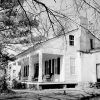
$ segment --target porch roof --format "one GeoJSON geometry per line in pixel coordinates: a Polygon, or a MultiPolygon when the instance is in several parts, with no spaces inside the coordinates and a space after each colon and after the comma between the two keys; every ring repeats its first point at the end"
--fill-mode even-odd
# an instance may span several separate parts
{"type": "Polygon", "coordinates": [[[61,37],[65,36],[65,34],[69,34],[73,32],[78,30],[79,29],[76,29],[72,30],[64,34],[56,36],[54,37],[41,42],[39,42],[34,45],[26,50],[25,50],[17,55],[16,54],[16,59],[17,59],[26,55],[40,48],[42,48],[40,47],[46,44],[44,43],[48,43],[46,42],[51,41],[57,38],[61,38],[61,37]]]}

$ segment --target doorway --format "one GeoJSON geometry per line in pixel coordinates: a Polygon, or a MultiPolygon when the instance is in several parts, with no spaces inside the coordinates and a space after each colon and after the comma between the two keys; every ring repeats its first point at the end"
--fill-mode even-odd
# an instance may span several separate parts
{"type": "Polygon", "coordinates": [[[96,72],[97,82],[100,82],[100,64],[97,64],[96,67],[96,72]]]}
{"type": "Polygon", "coordinates": [[[38,80],[39,68],[39,63],[35,63],[34,66],[34,79],[37,80],[38,80]]]}

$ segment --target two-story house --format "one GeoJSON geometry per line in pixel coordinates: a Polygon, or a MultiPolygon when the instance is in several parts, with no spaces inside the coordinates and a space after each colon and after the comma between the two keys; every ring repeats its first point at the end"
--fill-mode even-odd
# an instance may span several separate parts
{"type": "MultiPolygon", "coordinates": [[[[16,61],[15,61],[17,65],[16,65],[15,69],[20,71],[21,70],[21,82],[23,82],[27,84],[28,86],[31,84],[35,84],[38,86],[42,86],[44,89],[44,86],[59,87],[65,86],[69,87],[71,86],[80,85],[84,84],[85,85],[89,83],[90,82],[95,82],[100,81],[100,40],[98,39],[92,34],[87,30],[85,29],[87,26],[87,19],[82,17],[80,19],[80,24],[85,27],[78,26],[80,27],[78,28],[68,32],[67,33],[62,35],[48,40],[38,44],[28,49],[21,53],[16,56],[16,61]],[[17,66],[19,62],[21,65],[21,67],[18,67],[17,66]]],[[[8,65],[13,67],[13,63],[12,62],[8,65]]]]}

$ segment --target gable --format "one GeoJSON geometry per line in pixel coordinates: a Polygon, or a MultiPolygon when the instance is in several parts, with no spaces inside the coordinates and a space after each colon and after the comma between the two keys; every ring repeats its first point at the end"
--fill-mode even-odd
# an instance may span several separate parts
{"type": "Polygon", "coordinates": [[[64,49],[64,36],[59,36],[61,37],[54,38],[44,43],[43,42],[42,48],[45,49],[49,48],[56,49],[64,49]]]}
{"type": "Polygon", "coordinates": [[[94,35],[88,31],[84,29],[85,30],[81,32],[80,43],[80,50],[85,51],[91,50],[91,48],[92,50],[91,45],[93,46],[93,49],[95,49],[99,47],[100,47],[100,40],[99,39],[94,36],[96,35],[94,35]],[[92,39],[92,43],[91,42],[92,39]]]}

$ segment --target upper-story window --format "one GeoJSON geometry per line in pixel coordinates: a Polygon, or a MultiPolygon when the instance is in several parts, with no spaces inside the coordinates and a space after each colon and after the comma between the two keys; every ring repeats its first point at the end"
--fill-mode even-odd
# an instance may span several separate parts
{"type": "Polygon", "coordinates": [[[73,35],[69,35],[69,45],[74,46],[74,36],[73,35]]]}
{"type": "Polygon", "coordinates": [[[94,48],[93,45],[93,39],[90,39],[90,48],[93,49],[94,48]]]}

